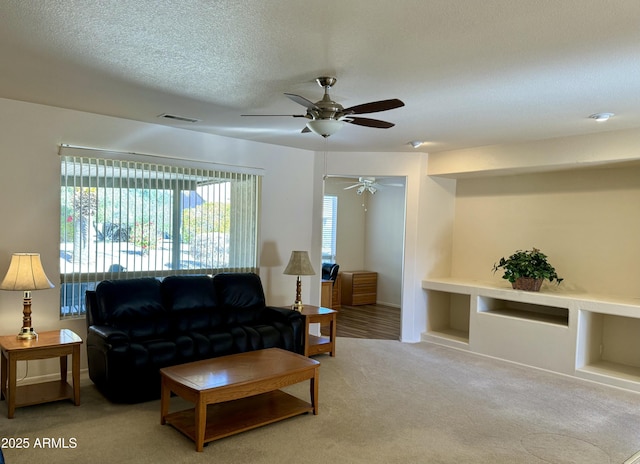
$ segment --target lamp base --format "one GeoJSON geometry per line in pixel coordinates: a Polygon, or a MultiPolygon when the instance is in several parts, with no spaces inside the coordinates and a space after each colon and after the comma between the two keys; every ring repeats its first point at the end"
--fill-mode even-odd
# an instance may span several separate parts
{"type": "Polygon", "coordinates": [[[22,340],[30,340],[37,339],[38,335],[32,327],[22,327],[20,332],[17,336],[17,339],[22,340]]]}
{"type": "Polygon", "coordinates": [[[300,301],[298,300],[294,302],[294,303],[291,307],[291,309],[296,310],[294,311],[302,312],[304,308],[304,304],[300,301]]]}

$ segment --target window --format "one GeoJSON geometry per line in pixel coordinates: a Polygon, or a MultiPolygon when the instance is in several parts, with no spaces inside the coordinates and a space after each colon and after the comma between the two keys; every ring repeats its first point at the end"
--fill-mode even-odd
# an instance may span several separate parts
{"type": "Polygon", "coordinates": [[[93,289],[101,280],[138,277],[157,277],[179,274],[214,274],[220,272],[257,272],[257,256],[260,177],[254,174],[234,173],[199,168],[172,166],[139,161],[69,156],[61,149],[61,216],[60,243],[61,317],[73,317],[85,314],[84,290],[93,289]]]}
{"type": "Polygon", "coordinates": [[[322,261],[325,262],[335,263],[336,257],[336,237],[337,215],[337,204],[338,200],[337,196],[325,195],[323,201],[322,243],[322,261]]]}

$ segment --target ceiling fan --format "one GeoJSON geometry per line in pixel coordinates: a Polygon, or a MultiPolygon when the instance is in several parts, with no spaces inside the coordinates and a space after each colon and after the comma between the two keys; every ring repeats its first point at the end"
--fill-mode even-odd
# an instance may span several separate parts
{"type": "Polygon", "coordinates": [[[395,124],[377,119],[358,117],[356,115],[385,111],[405,106],[400,99],[390,99],[361,104],[347,108],[332,100],[329,94],[329,90],[338,80],[334,77],[323,76],[316,79],[317,84],[324,88],[324,97],[315,103],[299,95],[288,93],[284,94],[291,100],[307,108],[306,114],[288,115],[241,115],[245,116],[285,116],[305,118],[310,120],[301,133],[313,132],[326,138],[340,130],[346,122],[352,124],[368,127],[385,129],[393,127],[395,124]]]}
{"type": "Polygon", "coordinates": [[[356,193],[361,196],[363,193],[368,192],[374,195],[381,187],[388,186],[400,187],[404,184],[382,184],[376,181],[376,177],[359,177],[357,182],[349,186],[344,188],[344,190],[348,190],[352,189],[357,188],[356,193]]]}

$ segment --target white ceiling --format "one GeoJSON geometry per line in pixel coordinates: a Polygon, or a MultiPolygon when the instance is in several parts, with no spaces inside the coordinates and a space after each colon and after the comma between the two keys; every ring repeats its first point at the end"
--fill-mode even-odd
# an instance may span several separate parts
{"type": "Polygon", "coordinates": [[[0,97],[63,107],[263,142],[314,150],[349,151],[412,151],[407,142],[418,139],[430,142],[419,150],[433,152],[460,148],[640,127],[640,0],[392,0],[4,0],[0,4],[0,97]],[[323,92],[314,79],[327,74],[339,78],[330,95],[344,106],[397,97],[405,102],[405,107],[370,116],[397,124],[389,130],[348,125],[327,141],[314,133],[301,134],[305,119],[282,117],[241,117],[240,114],[303,114],[305,109],[282,95],[287,91],[316,102],[323,92]],[[202,120],[197,124],[174,122],[157,118],[163,112],[202,120]],[[606,123],[597,123],[587,117],[595,112],[612,112],[617,115],[606,123]]]}

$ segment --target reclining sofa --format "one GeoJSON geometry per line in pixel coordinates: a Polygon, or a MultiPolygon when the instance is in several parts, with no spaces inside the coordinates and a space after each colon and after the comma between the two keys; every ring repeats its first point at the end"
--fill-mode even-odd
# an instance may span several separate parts
{"type": "Polygon", "coordinates": [[[113,402],[135,403],[160,398],[160,368],[215,357],[265,348],[277,347],[301,354],[304,348],[304,320],[301,314],[293,310],[266,306],[264,292],[259,276],[252,273],[224,273],[213,276],[169,276],[160,281],[152,278],[101,281],[95,290],[86,292],[87,322],[87,347],[89,376],[100,391],[113,402]]]}

